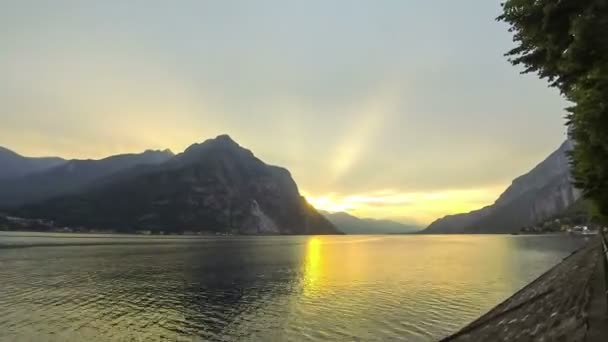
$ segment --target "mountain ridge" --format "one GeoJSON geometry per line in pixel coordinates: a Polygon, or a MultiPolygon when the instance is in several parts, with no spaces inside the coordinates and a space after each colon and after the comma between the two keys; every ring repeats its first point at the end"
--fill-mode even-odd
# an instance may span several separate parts
{"type": "Polygon", "coordinates": [[[16,206],[31,202],[40,201],[78,190],[99,179],[120,171],[140,165],[163,163],[174,155],[170,150],[147,150],[141,153],[130,153],[115,155],[100,159],[77,159],[67,160],[56,166],[39,171],[0,181],[0,186],[3,190],[0,194],[0,206],[16,206]]]}
{"type": "Polygon", "coordinates": [[[2,166],[0,169],[0,180],[10,179],[45,170],[62,164],[66,162],[65,159],[58,157],[27,157],[19,154],[7,148],[0,146],[0,165],[2,166]]]}
{"type": "Polygon", "coordinates": [[[266,164],[255,156],[250,150],[243,148],[225,134],[190,146],[183,152],[160,164],[129,169],[106,179],[80,193],[56,198],[20,208],[17,213],[24,216],[48,218],[66,225],[79,225],[98,228],[111,227],[121,231],[132,231],[137,229],[179,231],[206,231],[236,234],[339,234],[339,230],[317,211],[300,195],[296,183],[286,169],[266,164]]]}
{"type": "Polygon", "coordinates": [[[423,227],[418,226],[416,225],[400,223],[392,220],[365,218],[360,218],[345,212],[333,212],[321,211],[319,212],[343,232],[347,234],[408,234],[420,231],[423,227]]]}
{"type": "Polygon", "coordinates": [[[555,215],[571,206],[581,195],[579,191],[572,186],[569,166],[568,153],[574,144],[569,139],[564,142],[552,153],[528,172],[514,179],[511,184],[497,199],[493,204],[470,212],[445,216],[433,222],[422,233],[511,233],[519,231],[522,227],[540,222],[555,215]]]}

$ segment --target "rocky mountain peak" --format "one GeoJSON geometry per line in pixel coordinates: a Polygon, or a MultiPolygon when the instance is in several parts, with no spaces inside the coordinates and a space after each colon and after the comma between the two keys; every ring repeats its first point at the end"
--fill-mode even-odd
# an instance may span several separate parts
{"type": "Polygon", "coordinates": [[[170,149],[158,150],[150,149],[148,149],[143,152],[143,155],[162,155],[167,157],[171,157],[175,155],[174,154],[170,149]]]}
{"type": "Polygon", "coordinates": [[[199,146],[205,146],[215,148],[227,148],[244,149],[227,134],[222,134],[214,138],[208,139],[199,144],[194,144],[194,146],[198,145],[199,146]]]}
{"type": "Polygon", "coordinates": [[[139,229],[177,232],[184,231],[199,231],[236,234],[336,234],[340,231],[301,197],[295,182],[286,169],[265,164],[249,150],[242,147],[226,134],[189,146],[184,152],[162,163],[142,165],[109,174],[101,179],[95,171],[101,166],[92,162],[92,172],[96,176],[92,185],[79,187],[48,200],[29,201],[16,210],[18,215],[25,217],[43,217],[68,226],[81,226],[105,229],[114,229],[127,232],[139,229]]]}
{"type": "Polygon", "coordinates": [[[233,145],[239,145],[227,134],[221,134],[216,137],[216,138],[206,140],[208,141],[212,141],[216,143],[226,144],[233,145]]]}
{"type": "Polygon", "coordinates": [[[208,139],[201,143],[196,143],[190,146],[182,153],[176,156],[176,160],[181,164],[188,163],[213,163],[221,160],[226,161],[228,160],[242,162],[252,162],[258,164],[264,164],[258,159],[257,159],[251,151],[241,146],[228,135],[224,134],[211,139],[208,139]]]}

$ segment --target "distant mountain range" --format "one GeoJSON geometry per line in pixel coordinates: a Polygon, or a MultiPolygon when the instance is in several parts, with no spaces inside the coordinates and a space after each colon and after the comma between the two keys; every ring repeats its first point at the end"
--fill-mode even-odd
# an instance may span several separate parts
{"type": "Polygon", "coordinates": [[[66,162],[64,159],[55,157],[31,158],[22,156],[12,151],[2,147],[0,147],[0,180],[14,178],[46,170],[62,164],[66,162]]]}
{"type": "MultiPolygon", "coordinates": [[[[113,156],[99,160],[66,160],[55,158],[62,161],[55,166],[31,172],[24,173],[19,176],[15,175],[8,179],[0,180],[0,206],[15,206],[44,200],[78,191],[91,184],[101,181],[105,177],[136,166],[157,165],[167,161],[174,156],[170,150],[160,151],[149,150],[139,154],[125,154],[113,156]]],[[[36,160],[36,158],[30,158],[20,157],[26,160],[31,159],[36,160]]]]}
{"type": "MultiPolygon", "coordinates": [[[[300,195],[296,184],[287,170],[279,167],[267,165],[226,135],[190,146],[182,153],[175,155],[169,150],[118,155],[98,160],[67,160],[55,157],[39,158],[26,157],[0,147],[0,208],[17,216],[52,220],[61,225],[124,231],[144,230],[159,231],[200,231],[239,234],[333,234],[342,232],[350,234],[394,234],[416,232],[419,227],[386,220],[361,219],[345,213],[319,213],[300,195]]],[[[581,193],[572,187],[567,154],[573,144],[567,140],[553,153],[528,173],[516,179],[492,205],[467,213],[447,216],[432,223],[421,233],[510,233],[557,216],[575,204],[581,193]]]]}
{"type": "Polygon", "coordinates": [[[324,211],[320,212],[341,231],[347,234],[406,234],[420,231],[422,227],[414,225],[404,224],[389,220],[381,220],[356,217],[344,212],[336,212],[332,213],[324,211]]]}
{"type": "Polygon", "coordinates": [[[580,197],[580,192],[572,186],[567,153],[572,147],[572,142],[567,140],[547,158],[526,174],[515,179],[511,184],[492,205],[467,213],[447,216],[437,220],[425,229],[422,233],[509,233],[519,231],[522,227],[532,225],[557,215],[564,211],[577,202],[580,197]]]}
{"type": "Polygon", "coordinates": [[[172,232],[189,231],[200,231],[239,234],[335,234],[341,232],[320,214],[300,195],[296,184],[286,169],[265,164],[225,134],[188,147],[183,153],[175,155],[167,150],[115,156],[100,160],[75,160],[58,163],[53,167],[19,174],[13,173],[12,178],[1,181],[0,188],[7,189],[0,196],[0,204],[16,216],[50,219],[61,225],[125,231],[144,230],[172,232]]]}

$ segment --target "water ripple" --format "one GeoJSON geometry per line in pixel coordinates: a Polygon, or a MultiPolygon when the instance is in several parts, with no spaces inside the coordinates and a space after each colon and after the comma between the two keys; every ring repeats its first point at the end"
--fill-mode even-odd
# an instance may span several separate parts
{"type": "Polygon", "coordinates": [[[171,239],[105,236],[4,235],[0,234],[0,293],[0,341],[7,341],[314,341],[382,341],[389,340],[422,341],[434,340],[456,330],[512,293],[573,250],[580,242],[566,239],[542,238],[532,241],[509,237],[470,237],[468,244],[445,237],[321,237],[317,238],[297,237],[171,239]]]}

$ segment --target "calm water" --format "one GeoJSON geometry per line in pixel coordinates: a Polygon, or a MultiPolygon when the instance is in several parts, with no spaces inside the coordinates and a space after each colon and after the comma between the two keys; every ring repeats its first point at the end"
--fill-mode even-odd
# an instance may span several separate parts
{"type": "Polygon", "coordinates": [[[558,262],[585,241],[581,238],[558,236],[369,236],[291,237],[167,238],[49,234],[0,233],[0,341],[154,341],[158,340],[183,341],[254,341],[389,340],[422,341],[434,340],[458,329],[495,305],[558,262]]]}

